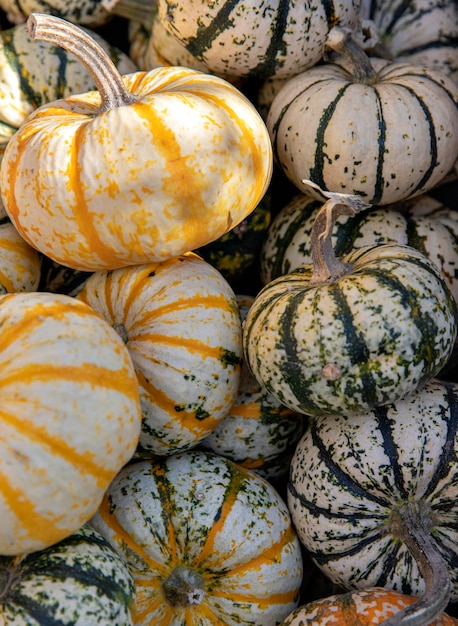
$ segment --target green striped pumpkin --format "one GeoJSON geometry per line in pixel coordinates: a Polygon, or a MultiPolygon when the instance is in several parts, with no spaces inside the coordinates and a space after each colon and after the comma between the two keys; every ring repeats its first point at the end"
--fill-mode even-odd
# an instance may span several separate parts
{"type": "Polygon", "coordinates": [[[253,79],[265,79],[271,76],[292,76],[317,63],[323,56],[327,34],[332,27],[339,24],[354,30],[358,29],[359,0],[336,0],[332,2],[316,0],[305,3],[280,0],[270,0],[261,4],[254,2],[235,2],[231,0],[219,0],[209,3],[204,2],[194,3],[183,0],[158,0],[158,13],[166,29],[180,41],[193,56],[203,62],[211,72],[224,76],[235,76],[253,79]]]}
{"type": "MultiPolygon", "coordinates": [[[[388,243],[396,243],[412,246],[430,258],[441,271],[457,301],[458,301],[458,212],[430,195],[424,194],[405,202],[369,209],[352,217],[342,216],[337,219],[332,232],[332,241],[335,253],[339,257],[349,253],[354,249],[369,245],[388,243]]],[[[260,253],[260,269],[262,283],[266,284],[277,277],[312,261],[311,242],[311,233],[314,220],[323,203],[308,195],[299,193],[278,212],[269,228],[260,253]]]]}
{"type": "Polygon", "coordinates": [[[0,622],[17,625],[32,626],[80,626],[130,626],[135,623],[135,589],[133,580],[127,565],[97,531],[86,524],[71,536],[47,549],[30,554],[12,557],[0,556],[0,622]]]}
{"type": "Polygon", "coordinates": [[[258,294],[247,315],[243,336],[245,355],[251,371],[258,381],[281,402],[293,410],[309,415],[354,411],[393,402],[413,391],[439,372],[451,356],[456,335],[456,303],[445,281],[432,261],[413,248],[396,244],[384,244],[357,249],[342,259],[349,271],[338,279],[315,284],[311,282],[313,265],[307,265],[271,281],[258,294]]]}
{"type": "Polygon", "coordinates": [[[197,445],[228,413],[237,395],[242,358],[241,320],[235,296],[229,284],[215,268],[192,252],[165,262],[96,272],[88,278],[77,297],[96,311],[119,332],[129,350],[139,382],[143,419],[138,454],[168,454],[197,445]]]}
{"type": "Polygon", "coordinates": [[[0,294],[24,291],[33,291],[37,290],[39,284],[41,273],[41,262],[39,254],[28,244],[22,238],[9,220],[0,218],[0,294]]]}
{"type": "MultiPolygon", "coordinates": [[[[268,480],[277,481],[286,477],[289,471],[289,463],[295,447],[303,432],[304,424],[303,416],[288,409],[277,402],[275,398],[256,382],[244,361],[242,366],[241,377],[236,399],[226,416],[200,444],[201,448],[228,458],[240,465],[254,471],[268,480]]],[[[254,300],[254,296],[236,295],[243,323],[248,311],[254,300]]]]}
{"type": "Polygon", "coordinates": [[[456,494],[458,475],[458,384],[432,380],[403,400],[365,412],[319,417],[310,421],[292,459],[287,499],[294,525],[307,552],[320,569],[333,581],[347,589],[381,586],[409,594],[423,594],[426,586],[415,558],[393,523],[397,514],[403,515],[402,507],[408,503],[424,513],[426,531],[445,563],[451,583],[450,600],[454,603],[458,598],[458,510],[456,494]]]}
{"type": "Polygon", "coordinates": [[[98,512],[90,522],[128,562],[136,585],[137,614],[135,623],[146,624],[184,626],[192,624],[203,626],[246,624],[252,626],[277,626],[298,604],[303,568],[301,549],[285,503],[271,485],[259,476],[217,455],[195,450],[173,455],[162,459],[140,461],[124,467],[110,486],[98,512]]]}
{"type": "Polygon", "coordinates": [[[386,54],[398,61],[423,64],[449,76],[458,84],[458,5],[455,0],[441,0],[434,2],[427,0],[417,0],[409,2],[402,0],[361,0],[360,13],[365,22],[372,25],[380,41],[373,53],[386,54]]]}
{"type": "MultiPolygon", "coordinates": [[[[354,63],[339,55],[290,79],[276,95],[269,110],[266,122],[272,142],[276,162],[291,182],[302,191],[306,190],[302,180],[310,179],[324,190],[359,195],[372,205],[386,205],[425,193],[439,184],[452,168],[458,157],[458,94],[456,86],[450,78],[423,66],[393,62],[378,58],[367,59],[360,48],[357,62],[366,63],[364,71],[357,75],[354,63]]],[[[335,28],[328,39],[329,45],[346,47],[339,38],[342,32],[335,28]]]]}
{"type": "Polygon", "coordinates": [[[14,24],[24,22],[29,15],[33,12],[39,12],[53,15],[90,28],[100,27],[108,22],[110,18],[110,13],[104,8],[102,0],[0,0],[0,8],[5,11],[9,20],[14,24]]]}

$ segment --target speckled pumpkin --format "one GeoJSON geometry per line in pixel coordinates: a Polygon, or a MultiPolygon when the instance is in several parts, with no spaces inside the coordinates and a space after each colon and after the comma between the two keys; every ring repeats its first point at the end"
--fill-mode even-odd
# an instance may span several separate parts
{"type": "Polygon", "coordinates": [[[450,77],[420,65],[400,63],[373,57],[369,59],[347,31],[335,28],[328,37],[328,45],[339,51],[339,55],[292,78],[277,93],[269,110],[266,122],[272,141],[276,161],[289,180],[301,190],[305,190],[303,179],[310,179],[324,190],[358,195],[372,205],[386,205],[428,192],[441,182],[453,167],[458,157],[458,89],[450,77]]]}
{"type": "Polygon", "coordinates": [[[194,446],[207,436],[228,413],[237,395],[242,358],[242,333],[239,312],[234,293],[228,283],[216,269],[192,252],[162,263],[133,266],[112,271],[96,272],[89,277],[77,297],[88,304],[119,332],[131,356],[139,382],[143,417],[142,431],[138,450],[139,454],[168,454],[194,446]]]}
{"type": "MultiPolygon", "coordinates": [[[[283,621],[281,626],[326,626],[374,626],[378,624],[384,624],[384,620],[416,602],[416,597],[396,592],[388,589],[371,587],[366,589],[331,596],[320,599],[300,607],[294,611],[283,621]]],[[[458,620],[444,613],[433,621],[429,622],[430,626],[458,626],[458,620]]]]}
{"type": "Polygon", "coordinates": [[[136,624],[172,624],[179,626],[194,624],[201,626],[248,624],[252,626],[275,626],[297,606],[303,570],[301,550],[286,506],[274,488],[259,476],[219,456],[199,451],[188,451],[159,460],[142,461],[128,465],[120,472],[107,491],[101,506],[91,523],[127,561],[135,581],[137,593],[136,624]]]}
{"type": "Polygon", "coordinates": [[[0,0],[0,8],[4,10],[7,14],[8,19],[13,23],[20,23],[25,21],[32,12],[40,12],[53,15],[90,28],[98,27],[107,23],[111,16],[109,12],[104,8],[102,0],[0,0]]]}
{"type": "Polygon", "coordinates": [[[39,284],[41,273],[41,262],[39,254],[25,242],[11,223],[4,218],[3,222],[0,218],[0,294],[24,291],[33,291],[37,290],[39,284]]]}
{"type": "Polygon", "coordinates": [[[118,334],[96,313],[87,305],[68,296],[37,292],[0,295],[0,419],[2,436],[0,446],[0,555],[15,555],[45,548],[63,539],[81,527],[95,512],[109,483],[134,453],[140,433],[141,417],[138,383],[128,351],[118,334]]]}
{"type": "Polygon", "coordinates": [[[147,72],[137,72],[121,77],[109,59],[82,30],[56,18],[32,14],[28,21],[32,36],[61,40],[60,34],[65,33],[65,46],[79,55],[84,42],[84,57],[89,68],[102,66],[102,75],[97,74],[98,91],[77,94],[36,109],[7,144],[1,167],[1,195],[8,214],[20,233],[29,243],[54,260],[75,269],[90,271],[165,260],[207,244],[234,227],[252,212],[266,192],[272,173],[272,150],[266,127],[255,107],[242,93],[223,79],[182,67],[163,67],[147,72]],[[42,26],[51,20],[53,27],[42,26]]]}
{"type": "Polygon", "coordinates": [[[12,557],[0,556],[0,620],[2,624],[28,625],[97,626],[130,626],[134,623],[135,605],[135,586],[127,565],[100,534],[89,526],[85,525],[69,537],[47,549],[29,554],[12,557]]]}
{"type": "Polygon", "coordinates": [[[157,0],[158,13],[166,29],[187,48],[192,55],[206,64],[209,70],[220,75],[245,77],[255,79],[263,79],[276,75],[291,76],[317,63],[323,56],[326,37],[331,27],[339,24],[357,31],[359,0],[338,0],[331,3],[315,0],[306,3],[274,0],[261,3],[255,2],[233,2],[225,0],[190,2],[183,0],[157,0]]]}

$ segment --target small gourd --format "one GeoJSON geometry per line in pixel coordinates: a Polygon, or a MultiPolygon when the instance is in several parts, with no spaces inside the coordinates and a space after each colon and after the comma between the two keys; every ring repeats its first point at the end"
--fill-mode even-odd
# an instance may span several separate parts
{"type": "Polygon", "coordinates": [[[0,294],[24,291],[33,291],[37,290],[39,284],[41,273],[41,261],[38,252],[26,243],[8,219],[0,220],[0,294]]]}
{"type": "Polygon", "coordinates": [[[349,30],[336,27],[330,31],[326,45],[335,53],[329,60],[291,78],[276,95],[269,110],[266,122],[272,141],[276,162],[291,182],[304,192],[303,179],[310,179],[324,190],[358,195],[371,205],[386,205],[428,192],[436,186],[449,174],[458,158],[458,93],[456,84],[447,76],[423,66],[396,62],[368,56],[349,30]]]}
{"type": "Polygon", "coordinates": [[[287,498],[294,525],[309,556],[332,581],[346,589],[362,589],[373,586],[380,586],[419,596],[419,601],[385,624],[428,625],[451,602],[458,600],[457,522],[458,510],[456,498],[458,429],[458,384],[432,380],[402,400],[369,411],[318,417],[309,422],[293,456],[287,498]]]}
{"type": "Polygon", "coordinates": [[[182,67],[160,67],[147,72],[135,72],[122,77],[106,54],[81,28],[49,15],[32,14],[27,21],[31,37],[52,42],[74,52],[92,73],[98,90],[71,96],[42,106],[35,110],[8,142],[1,165],[0,188],[5,209],[19,232],[33,247],[60,264],[84,271],[108,270],[135,264],[164,261],[209,243],[235,226],[251,213],[267,191],[272,172],[272,148],[265,124],[254,106],[240,91],[221,78],[182,67]]]}
{"type": "Polygon", "coordinates": [[[38,292],[4,294],[0,296],[0,420],[2,436],[0,442],[0,555],[16,555],[43,549],[67,537],[81,527],[96,511],[106,489],[116,474],[131,458],[135,451],[140,433],[141,415],[138,384],[128,351],[118,334],[86,304],[68,296],[38,292]]]}
{"type": "Polygon", "coordinates": [[[208,263],[192,252],[161,263],[153,263],[93,273],[85,282],[77,297],[99,313],[121,336],[130,355],[138,378],[143,418],[141,435],[136,454],[150,456],[154,454],[164,455],[195,446],[209,434],[228,413],[237,395],[243,354],[241,322],[234,292],[219,272],[208,263]]]}
{"type": "Polygon", "coordinates": [[[303,572],[302,554],[286,505],[273,487],[259,476],[217,455],[195,450],[179,453],[162,459],[138,461],[123,468],[108,489],[101,505],[91,523],[127,561],[136,584],[137,614],[137,624],[198,624],[204,626],[247,624],[251,626],[276,626],[298,605],[303,572]]]}
{"type": "Polygon", "coordinates": [[[313,263],[303,266],[270,282],[262,288],[248,312],[243,335],[245,357],[255,378],[283,404],[295,411],[310,415],[356,411],[393,402],[407,395],[436,375],[447,362],[453,350],[456,335],[457,305],[444,278],[432,261],[412,247],[398,244],[381,244],[358,249],[339,259],[332,249],[332,229],[338,216],[346,213],[350,215],[369,208],[358,197],[326,192],[328,198],[317,215],[312,230],[313,263]]]}
{"type": "Polygon", "coordinates": [[[60,624],[67,626],[132,626],[135,622],[135,589],[133,579],[126,563],[100,534],[88,525],[84,526],[62,541],[46,549],[25,555],[11,556],[0,556],[0,623],[5,624],[49,625],[60,624]]]}

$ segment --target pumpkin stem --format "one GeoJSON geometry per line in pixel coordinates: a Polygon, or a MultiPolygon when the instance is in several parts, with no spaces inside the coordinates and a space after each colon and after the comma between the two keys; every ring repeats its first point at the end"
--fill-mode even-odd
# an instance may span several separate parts
{"type": "Polygon", "coordinates": [[[365,84],[374,84],[377,80],[377,73],[371,63],[368,55],[360,45],[355,41],[350,29],[342,27],[334,27],[329,31],[326,43],[327,47],[344,56],[352,63],[352,74],[356,81],[365,84]]]}
{"type": "Polygon", "coordinates": [[[162,584],[163,591],[167,601],[172,607],[184,607],[201,604],[205,595],[205,587],[203,577],[195,570],[185,566],[177,565],[168,577],[162,584]]]}
{"type": "Polygon", "coordinates": [[[439,551],[431,533],[434,522],[430,505],[423,501],[407,501],[392,511],[387,526],[387,530],[401,540],[407,547],[417,563],[420,572],[425,582],[425,592],[416,602],[382,622],[380,626],[426,626],[436,619],[446,608],[450,598],[451,582],[447,563],[439,551]]]}
{"type": "Polygon", "coordinates": [[[310,282],[314,284],[326,282],[333,282],[351,271],[351,266],[336,257],[332,243],[332,233],[333,227],[339,216],[346,215],[353,216],[371,206],[356,195],[327,192],[311,181],[303,180],[303,184],[317,191],[327,199],[317,214],[312,227],[310,243],[313,269],[310,282]]]}
{"type": "Polygon", "coordinates": [[[31,39],[45,41],[58,46],[75,55],[89,72],[101,97],[100,113],[116,107],[125,106],[131,104],[137,100],[136,96],[128,91],[117,68],[109,56],[93,38],[80,27],[65,20],[52,15],[37,13],[31,13],[27,20],[27,31],[31,39]]]}
{"type": "Polygon", "coordinates": [[[151,0],[102,0],[101,4],[103,8],[111,14],[147,25],[152,23],[154,15],[157,12],[156,3],[151,0]]]}

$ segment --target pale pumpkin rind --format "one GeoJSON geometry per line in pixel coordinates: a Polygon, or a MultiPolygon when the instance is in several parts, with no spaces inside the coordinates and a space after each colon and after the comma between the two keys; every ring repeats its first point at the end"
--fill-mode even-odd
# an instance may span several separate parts
{"type": "Polygon", "coordinates": [[[266,192],[272,173],[272,149],[265,124],[253,105],[238,90],[222,79],[182,67],[166,67],[127,75],[122,78],[128,91],[137,97],[136,102],[97,114],[100,102],[98,91],[77,95],[42,106],[32,114],[8,143],[2,162],[0,186],[6,211],[20,233],[29,243],[54,260],[75,269],[90,271],[165,260],[206,244],[224,234],[252,212],[266,192]]]}
{"type": "Polygon", "coordinates": [[[234,293],[228,283],[216,269],[195,254],[190,253],[164,262],[123,268],[109,272],[96,272],[88,278],[78,296],[118,330],[128,348],[138,378],[143,416],[142,431],[137,452],[141,454],[168,454],[194,446],[207,436],[228,413],[237,395],[243,353],[241,321],[234,293]]]}
{"type": "MultiPolygon", "coordinates": [[[[198,451],[187,451],[157,461],[149,460],[130,464],[122,470],[109,488],[100,508],[91,523],[128,562],[137,588],[137,608],[136,623],[212,626],[216,624],[246,624],[252,626],[275,626],[297,606],[302,576],[302,559],[300,547],[286,506],[272,486],[260,477],[219,456],[198,451]],[[180,573],[195,581],[188,590],[188,602],[174,604],[165,591],[171,575],[180,573]]],[[[179,584],[177,592],[184,591],[179,584]]]]}
{"type": "MultiPolygon", "coordinates": [[[[372,587],[366,589],[325,597],[297,608],[282,622],[282,626],[328,626],[374,626],[378,624],[383,624],[384,620],[416,602],[416,597],[396,592],[388,589],[372,587]]],[[[430,626],[457,626],[458,620],[444,613],[430,624],[430,626]]]]}
{"type": "Polygon", "coordinates": [[[100,534],[89,526],[85,526],[54,546],[31,554],[14,557],[0,556],[0,623],[33,626],[48,624],[67,626],[130,626],[134,623],[135,605],[135,586],[127,565],[100,534]]]}
{"type": "Polygon", "coordinates": [[[0,379],[0,417],[2,437],[0,444],[0,554],[15,555],[48,547],[79,529],[95,512],[109,483],[134,453],[140,432],[141,418],[138,384],[127,349],[115,331],[87,305],[68,296],[33,292],[0,295],[0,359],[2,363],[0,379]]]}
{"type": "Polygon", "coordinates": [[[98,27],[107,23],[112,15],[104,8],[102,0],[0,0],[0,6],[7,14],[9,20],[13,23],[20,23],[25,21],[28,15],[34,12],[40,12],[50,14],[84,26],[92,27],[98,27]]]}
{"type": "Polygon", "coordinates": [[[39,284],[41,272],[41,261],[38,252],[26,243],[14,227],[9,221],[0,222],[0,294],[24,291],[33,291],[37,290],[39,284]]]}
{"type": "Polygon", "coordinates": [[[288,504],[296,530],[309,555],[330,579],[346,589],[382,586],[408,594],[421,595],[425,588],[425,582],[412,555],[400,539],[387,529],[392,511],[406,502],[420,502],[430,509],[433,523],[430,533],[448,566],[451,583],[451,603],[458,599],[457,531],[458,509],[456,500],[458,427],[458,384],[433,380],[406,398],[391,405],[353,414],[318,417],[310,422],[293,456],[288,493],[288,504]]]}
{"type": "Polygon", "coordinates": [[[272,141],[276,161],[290,181],[304,192],[303,179],[311,180],[324,190],[358,195],[372,205],[384,205],[400,201],[431,190],[451,171],[458,157],[458,89],[449,77],[419,65],[396,63],[377,58],[370,59],[377,78],[365,82],[354,78],[352,64],[340,57],[295,76],[282,87],[273,100],[266,121],[272,141]]]}
{"type": "Polygon", "coordinates": [[[412,247],[395,244],[380,244],[355,250],[343,259],[350,271],[337,280],[314,284],[310,282],[313,265],[306,265],[267,284],[258,294],[247,316],[243,336],[245,357],[255,378],[282,403],[293,410],[309,415],[356,411],[393,402],[409,394],[438,373],[451,356],[456,335],[456,303],[445,281],[432,261],[412,247]]]}

